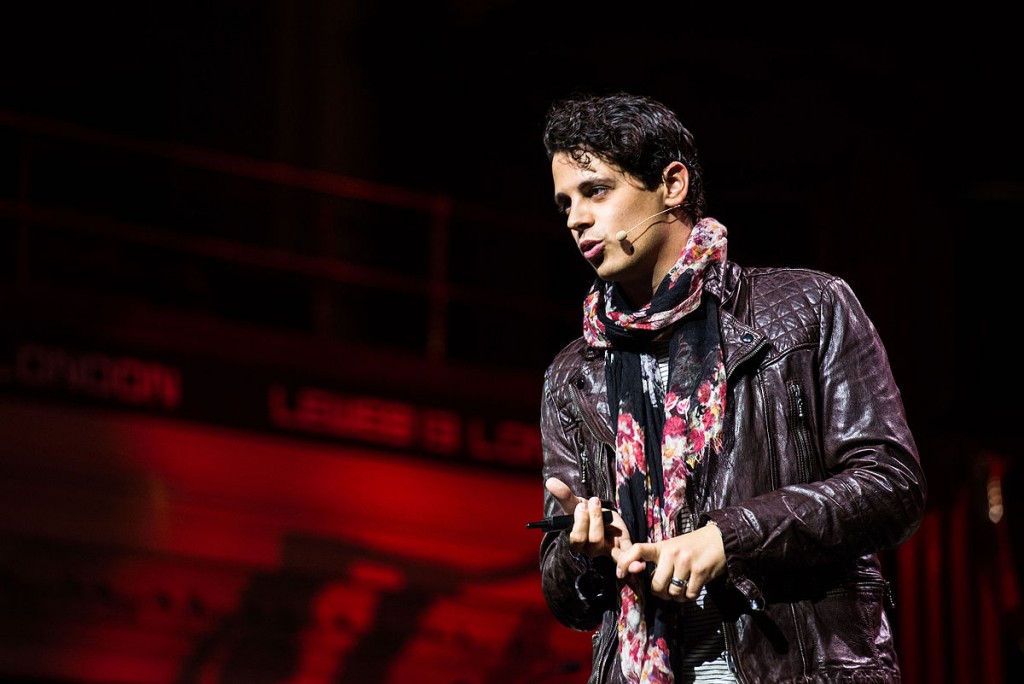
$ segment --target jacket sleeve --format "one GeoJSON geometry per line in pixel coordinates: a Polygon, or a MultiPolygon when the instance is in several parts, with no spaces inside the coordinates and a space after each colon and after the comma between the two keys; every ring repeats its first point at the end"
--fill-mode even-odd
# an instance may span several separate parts
{"type": "MultiPolygon", "coordinates": [[[[592,630],[600,624],[602,613],[616,602],[614,565],[609,558],[593,559],[570,550],[566,531],[546,532],[540,545],[540,565],[543,596],[554,616],[563,624],[576,630],[592,630]]],[[[576,495],[588,496],[592,494],[584,480],[580,436],[580,418],[573,409],[565,366],[563,354],[546,370],[540,419],[543,451],[543,481],[555,476],[566,483],[576,495]]],[[[544,488],[544,515],[562,514],[561,506],[544,488]]]]}
{"type": "Polygon", "coordinates": [[[925,508],[926,484],[915,442],[907,423],[904,407],[879,335],[849,286],[842,279],[832,278],[823,282],[818,312],[817,385],[820,390],[820,451],[826,477],[810,483],[792,483],[729,507],[702,513],[702,522],[713,521],[722,531],[731,578],[740,573],[752,562],[777,568],[848,562],[857,557],[896,546],[908,538],[919,526],[925,508]]]}

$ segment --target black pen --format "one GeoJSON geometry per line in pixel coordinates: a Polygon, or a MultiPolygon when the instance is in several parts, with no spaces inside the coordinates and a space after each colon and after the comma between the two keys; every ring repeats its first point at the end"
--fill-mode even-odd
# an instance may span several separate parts
{"type": "MultiPolygon", "coordinates": [[[[567,530],[573,526],[574,514],[566,514],[549,517],[539,521],[526,523],[526,528],[537,528],[544,531],[567,530]]],[[[613,519],[612,511],[604,509],[603,516],[604,523],[611,523],[613,519]]]]}

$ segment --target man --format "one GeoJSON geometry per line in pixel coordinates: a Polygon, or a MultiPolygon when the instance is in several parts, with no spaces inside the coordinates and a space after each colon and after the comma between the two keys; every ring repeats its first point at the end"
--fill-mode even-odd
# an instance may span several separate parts
{"type": "Polygon", "coordinates": [[[886,608],[890,593],[876,553],[905,541],[921,521],[927,490],[917,451],[881,340],[848,285],[836,276],[804,269],[746,269],[727,260],[727,228],[707,214],[700,167],[692,136],[671,110],[653,99],[623,93],[606,96],[582,95],[552,104],[543,131],[556,202],[582,255],[598,275],[584,303],[583,335],[562,350],[546,370],[542,414],[546,515],[573,514],[572,529],[546,532],[541,544],[542,591],[555,617],[571,628],[594,631],[592,682],[899,682],[900,672],[886,608]]]}

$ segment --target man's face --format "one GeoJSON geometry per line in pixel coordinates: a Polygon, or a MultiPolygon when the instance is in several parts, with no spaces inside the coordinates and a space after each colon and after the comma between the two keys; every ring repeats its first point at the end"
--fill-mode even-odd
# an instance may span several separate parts
{"type": "Polygon", "coordinates": [[[669,213],[663,213],[672,206],[665,203],[665,184],[654,190],[647,190],[641,181],[592,156],[589,165],[581,166],[565,153],[557,153],[552,160],[555,203],[567,218],[567,224],[581,253],[602,279],[619,283],[634,307],[649,301],[657,285],[678,257],[690,233],[669,213]],[[616,238],[621,231],[629,232],[625,240],[616,238]]]}

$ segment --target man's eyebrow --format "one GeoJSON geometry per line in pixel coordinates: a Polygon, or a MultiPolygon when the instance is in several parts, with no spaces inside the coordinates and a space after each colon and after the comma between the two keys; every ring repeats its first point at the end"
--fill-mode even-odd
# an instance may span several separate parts
{"type": "Polygon", "coordinates": [[[587,187],[597,185],[612,185],[615,181],[614,177],[607,175],[594,175],[581,180],[577,187],[581,189],[587,187]]]}
{"type": "MultiPolygon", "coordinates": [[[[575,185],[576,190],[584,191],[590,187],[597,185],[609,185],[613,183],[614,179],[608,176],[600,176],[596,175],[583,179],[575,185]]],[[[564,193],[555,193],[555,200],[565,199],[569,196],[564,193]]]]}
{"type": "MultiPolygon", "coordinates": [[[[576,184],[576,189],[585,193],[587,189],[596,185],[612,185],[616,182],[614,176],[604,175],[598,175],[594,175],[581,180],[576,184]]],[[[557,192],[554,197],[554,201],[556,205],[567,200],[569,196],[565,193],[557,192]]]]}

